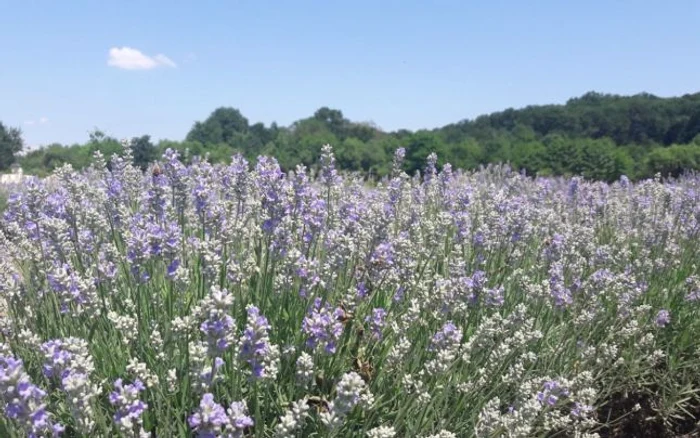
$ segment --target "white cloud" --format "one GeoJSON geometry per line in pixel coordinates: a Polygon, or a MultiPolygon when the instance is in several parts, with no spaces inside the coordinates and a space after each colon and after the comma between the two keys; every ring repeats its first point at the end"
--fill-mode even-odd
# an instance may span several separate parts
{"type": "Polygon", "coordinates": [[[170,59],[166,56],[162,54],[158,54],[153,57],[153,59],[160,65],[167,66],[172,68],[176,67],[176,64],[170,59]]]}
{"type": "Polygon", "coordinates": [[[128,47],[114,47],[109,50],[108,66],[129,70],[148,70],[163,66],[173,68],[177,66],[173,61],[163,54],[158,54],[152,57],[147,55],[136,49],[128,47]]]}
{"type": "Polygon", "coordinates": [[[49,119],[47,117],[43,116],[36,120],[32,119],[23,121],[25,122],[22,123],[27,126],[33,126],[39,124],[44,124],[48,123],[49,119]]]}

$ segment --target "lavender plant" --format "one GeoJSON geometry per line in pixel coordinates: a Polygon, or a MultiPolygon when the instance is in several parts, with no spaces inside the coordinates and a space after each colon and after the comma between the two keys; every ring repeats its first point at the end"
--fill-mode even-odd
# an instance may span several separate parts
{"type": "Polygon", "coordinates": [[[596,183],[576,178],[529,178],[500,165],[466,173],[429,157],[423,177],[401,172],[405,150],[396,151],[391,177],[371,184],[336,170],[332,149],[324,146],[318,171],[300,167],[285,173],[273,157],[261,157],[253,165],[237,154],[230,164],[212,164],[198,157],[186,166],[172,149],[144,173],[132,165],[128,147],[108,164],[98,155],[89,169],[79,172],[65,165],[48,180],[29,178],[10,196],[0,224],[0,436],[342,437],[478,437],[560,435],[592,437],[623,420],[630,413],[616,413],[611,404],[631,393],[655,398],[653,416],[670,424],[700,407],[700,350],[695,339],[700,327],[700,179],[694,175],[667,181],[596,183]]]}

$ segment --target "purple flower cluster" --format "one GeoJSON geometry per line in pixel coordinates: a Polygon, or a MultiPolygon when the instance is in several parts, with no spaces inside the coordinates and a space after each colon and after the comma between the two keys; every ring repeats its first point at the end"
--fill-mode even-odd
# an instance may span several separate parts
{"type": "Polygon", "coordinates": [[[471,276],[463,276],[459,277],[454,281],[455,291],[455,297],[461,301],[465,301],[470,304],[477,304],[479,301],[479,297],[484,293],[488,279],[485,272],[481,270],[475,270],[471,276]]]}
{"type": "Polygon", "coordinates": [[[266,372],[264,364],[270,353],[270,342],[268,334],[270,326],[266,318],[261,315],[257,307],[251,305],[247,307],[247,323],[240,342],[239,358],[249,364],[251,368],[253,377],[258,378],[266,377],[266,372]]]}
{"type": "Polygon", "coordinates": [[[370,263],[377,269],[380,270],[387,269],[392,267],[394,263],[394,250],[393,245],[389,242],[382,242],[377,246],[370,259],[370,263]]]}
{"type": "Polygon", "coordinates": [[[320,160],[321,167],[320,182],[328,187],[335,186],[339,181],[339,177],[336,169],[335,168],[335,158],[330,145],[323,145],[320,160]]]}
{"type": "Polygon", "coordinates": [[[372,338],[377,341],[381,341],[383,337],[383,333],[382,332],[385,325],[385,321],[387,314],[386,310],[382,308],[373,308],[371,315],[366,317],[365,320],[369,325],[370,330],[372,334],[372,338]]]}
{"type": "Polygon", "coordinates": [[[193,413],[188,419],[189,426],[195,431],[197,437],[204,438],[215,438],[220,436],[223,428],[228,424],[228,420],[225,409],[219,404],[215,402],[213,394],[209,393],[205,393],[202,397],[198,410],[193,413]]]}
{"type": "Polygon", "coordinates": [[[94,370],[93,360],[88,351],[88,343],[80,338],[67,338],[49,341],[41,345],[40,350],[44,356],[43,373],[48,378],[59,382],[61,391],[65,394],[66,401],[78,429],[87,434],[91,433],[95,423],[93,405],[95,400],[99,393],[97,386],[92,384],[90,378],[94,370]]]}
{"type": "Polygon", "coordinates": [[[337,342],[343,332],[343,325],[339,318],[344,315],[344,311],[340,308],[333,309],[327,302],[322,307],[320,298],[315,298],[313,307],[309,311],[308,315],[303,319],[302,326],[302,331],[307,337],[307,346],[313,349],[322,348],[327,353],[332,354],[336,352],[337,342]]]}
{"type": "Polygon", "coordinates": [[[52,415],[47,411],[45,401],[47,393],[31,382],[29,375],[25,372],[22,360],[16,358],[9,353],[9,349],[2,345],[0,356],[0,393],[3,403],[5,416],[24,430],[28,437],[59,436],[64,430],[64,426],[53,421],[52,415]]]}
{"type": "Polygon", "coordinates": [[[62,379],[72,372],[86,373],[90,371],[91,365],[90,360],[86,357],[86,351],[80,351],[86,348],[85,342],[75,338],[69,338],[65,341],[59,339],[48,341],[41,345],[40,349],[45,358],[43,369],[44,375],[49,378],[53,378],[62,379]]]}
{"type": "Polygon", "coordinates": [[[198,408],[188,419],[188,423],[199,438],[216,438],[220,437],[233,438],[238,438],[242,437],[246,429],[253,427],[254,423],[253,419],[248,416],[247,407],[245,402],[233,402],[226,411],[222,405],[215,402],[213,394],[209,393],[205,393],[202,397],[198,408]]]}
{"type": "Polygon", "coordinates": [[[266,233],[272,234],[284,216],[288,214],[291,207],[282,202],[282,197],[285,192],[285,182],[283,179],[283,174],[276,159],[267,157],[259,157],[255,168],[256,178],[256,186],[261,196],[261,206],[265,214],[265,218],[262,224],[262,230],[266,233]]]}
{"type": "Polygon", "coordinates": [[[127,260],[129,261],[132,274],[140,281],[147,282],[152,275],[147,269],[146,263],[150,260],[161,259],[166,263],[168,276],[172,277],[180,262],[178,254],[182,237],[180,227],[175,221],[160,222],[154,221],[150,216],[135,215],[127,234],[127,260]]]}
{"type": "Polygon", "coordinates": [[[662,309],[657,314],[655,320],[655,324],[659,327],[664,327],[671,323],[671,318],[670,313],[668,310],[662,309]]]}
{"type": "Polygon", "coordinates": [[[209,352],[212,357],[219,355],[228,349],[232,344],[234,340],[235,322],[234,318],[228,314],[234,299],[226,289],[212,289],[211,295],[205,303],[205,307],[206,319],[200,324],[200,330],[204,335],[209,348],[209,352]]]}
{"type": "Polygon", "coordinates": [[[211,352],[215,354],[221,353],[228,349],[231,345],[230,334],[235,328],[235,320],[229,315],[222,315],[214,318],[210,318],[204,321],[200,326],[200,330],[205,336],[211,352]]]}
{"type": "Polygon", "coordinates": [[[62,313],[74,312],[80,314],[95,304],[95,298],[94,282],[80,276],[73,267],[66,263],[54,266],[56,267],[46,275],[51,291],[56,294],[59,298],[62,313]]]}
{"type": "Polygon", "coordinates": [[[141,381],[137,379],[131,384],[124,385],[123,380],[120,378],[114,382],[114,391],[109,394],[109,403],[117,409],[112,419],[121,431],[127,433],[133,433],[140,430],[142,422],[142,415],[148,407],[146,403],[139,399],[139,394],[146,389],[141,381]]]}
{"type": "Polygon", "coordinates": [[[549,380],[544,382],[542,390],[537,392],[537,398],[540,403],[545,404],[549,406],[555,406],[561,398],[565,398],[569,396],[569,390],[561,385],[558,381],[554,380],[549,380]]]}
{"type": "Polygon", "coordinates": [[[442,327],[432,338],[429,347],[429,351],[453,350],[459,347],[462,339],[462,331],[451,321],[447,321],[442,327]]]}
{"type": "Polygon", "coordinates": [[[149,189],[146,193],[144,203],[149,214],[153,216],[156,220],[161,221],[165,219],[167,205],[169,192],[168,179],[164,174],[153,174],[151,178],[151,185],[149,189]]]}

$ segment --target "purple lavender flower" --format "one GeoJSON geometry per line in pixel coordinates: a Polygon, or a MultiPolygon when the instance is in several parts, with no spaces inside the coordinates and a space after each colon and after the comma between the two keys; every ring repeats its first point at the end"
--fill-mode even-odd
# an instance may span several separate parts
{"type": "Polygon", "coordinates": [[[152,241],[153,236],[149,233],[147,220],[139,215],[135,215],[126,234],[127,259],[130,264],[130,269],[135,278],[142,282],[146,282],[150,279],[150,275],[146,270],[144,265],[150,259],[154,252],[154,245],[152,241]]]}
{"type": "Polygon", "coordinates": [[[182,164],[179,160],[179,156],[178,152],[172,149],[168,148],[163,155],[164,160],[163,167],[164,174],[169,180],[172,191],[175,209],[178,215],[182,214],[188,202],[187,184],[189,173],[189,169],[182,164]]]}
{"type": "Polygon", "coordinates": [[[90,432],[94,424],[92,405],[94,399],[99,392],[91,385],[90,376],[94,369],[93,361],[88,350],[88,343],[82,339],[69,337],[65,339],[51,340],[41,345],[40,350],[44,356],[43,373],[48,378],[60,382],[60,388],[65,394],[67,403],[79,429],[86,433],[90,432]]]}
{"type": "Polygon", "coordinates": [[[45,400],[47,393],[32,383],[29,376],[24,369],[22,360],[8,354],[9,350],[3,343],[0,347],[0,396],[3,402],[5,415],[25,431],[29,437],[50,436],[58,437],[65,430],[62,425],[53,422],[51,414],[46,411],[45,400]]]}
{"type": "Polygon", "coordinates": [[[213,366],[208,366],[202,370],[199,374],[199,379],[205,384],[209,387],[214,382],[215,378],[221,378],[216,374],[225,363],[221,357],[215,357],[213,360],[213,366]]]}
{"type": "Polygon", "coordinates": [[[340,182],[341,178],[339,177],[335,168],[335,159],[331,145],[324,145],[322,148],[322,153],[320,159],[321,169],[320,182],[330,188],[334,186],[340,182]]]}
{"type": "Polygon", "coordinates": [[[369,323],[370,329],[373,339],[379,341],[383,338],[382,331],[385,324],[385,320],[387,313],[385,309],[381,308],[376,308],[372,310],[372,315],[365,318],[365,321],[369,323]]]}
{"type": "Polygon", "coordinates": [[[258,308],[252,305],[247,307],[247,324],[242,337],[239,355],[240,359],[246,362],[251,366],[253,378],[260,378],[266,376],[264,365],[265,360],[270,352],[270,343],[268,333],[270,326],[266,318],[261,315],[258,308]]]}
{"type": "Polygon", "coordinates": [[[69,373],[70,369],[70,364],[73,357],[72,353],[63,348],[63,342],[60,340],[52,340],[43,344],[40,348],[47,361],[43,364],[43,372],[46,377],[51,378],[57,378],[61,379],[69,373]]]}
{"type": "Polygon", "coordinates": [[[489,306],[498,307],[502,306],[504,303],[504,288],[502,285],[494,288],[485,288],[484,292],[486,300],[486,304],[489,306]]]}
{"type": "Polygon", "coordinates": [[[366,282],[359,282],[356,286],[356,294],[358,298],[362,299],[366,297],[368,292],[368,289],[365,283],[366,282]]]}
{"type": "Polygon", "coordinates": [[[462,337],[462,331],[451,321],[447,321],[442,327],[432,338],[428,351],[452,350],[460,345],[462,337]]]}
{"type": "Polygon", "coordinates": [[[560,398],[564,398],[569,396],[569,391],[564,387],[556,380],[549,380],[543,383],[543,390],[537,393],[537,398],[542,404],[546,404],[550,406],[556,405],[560,398]]]}
{"type": "Polygon", "coordinates": [[[326,303],[321,307],[321,298],[316,298],[313,306],[310,310],[308,316],[303,319],[302,326],[302,332],[308,336],[307,342],[307,346],[314,349],[321,347],[329,354],[335,353],[336,349],[336,344],[340,337],[343,331],[343,325],[338,318],[344,314],[343,310],[339,308],[333,309],[326,303]]]}
{"type": "Polygon", "coordinates": [[[392,176],[395,177],[399,175],[403,166],[406,154],[406,149],[402,147],[396,149],[394,154],[392,166],[392,176]]]}
{"type": "Polygon", "coordinates": [[[230,347],[230,337],[229,335],[234,328],[235,320],[229,315],[221,315],[216,317],[205,320],[200,326],[200,331],[205,334],[206,339],[211,351],[217,353],[221,353],[230,347]]]}
{"type": "Polygon", "coordinates": [[[396,290],[392,299],[395,302],[399,302],[403,300],[406,291],[406,287],[402,286],[399,286],[396,290]]]}
{"type": "Polygon", "coordinates": [[[171,279],[174,278],[181,263],[179,259],[174,259],[167,265],[166,272],[166,276],[171,279]]]}
{"type": "Polygon", "coordinates": [[[114,421],[123,432],[133,432],[135,427],[140,426],[142,421],[142,415],[148,407],[146,403],[139,399],[139,393],[145,390],[145,387],[141,381],[137,379],[131,384],[124,385],[122,379],[120,378],[115,381],[114,386],[115,390],[110,394],[109,399],[110,404],[116,407],[117,409],[113,417],[114,421]]]}
{"type": "Polygon", "coordinates": [[[200,324],[200,331],[204,334],[209,350],[210,357],[214,357],[227,350],[234,341],[235,335],[235,321],[229,314],[231,308],[233,304],[233,298],[228,290],[213,287],[209,296],[203,300],[203,311],[207,318],[200,324]]]}
{"type": "Polygon", "coordinates": [[[456,283],[456,292],[459,297],[470,304],[477,304],[479,300],[479,296],[484,292],[488,279],[485,272],[480,270],[476,270],[471,277],[465,276],[457,278],[456,283]]]}
{"type": "Polygon", "coordinates": [[[57,264],[51,272],[47,273],[47,279],[52,292],[56,293],[60,300],[62,313],[67,313],[71,308],[80,313],[95,303],[96,297],[94,286],[94,281],[89,281],[79,276],[73,267],[67,264],[57,264]]]}
{"type": "Polygon", "coordinates": [[[544,250],[544,254],[546,259],[551,262],[558,260],[562,257],[565,247],[566,241],[565,237],[561,234],[555,233],[544,250]]]}
{"type": "Polygon", "coordinates": [[[167,199],[168,195],[167,191],[168,185],[168,178],[162,174],[153,174],[151,178],[151,188],[146,192],[145,203],[150,214],[152,214],[157,220],[163,220],[165,216],[165,211],[167,203],[167,199]]]}
{"type": "Polygon", "coordinates": [[[565,307],[569,305],[573,302],[572,294],[569,288],[567,288],[564,282],[563,269],[563,264],[558,261],[551,264],[549,271],[550,275],[549,285],[550,287],[550,294],[554,301],[557,307],[565,307]]]}
{"type": "Polygon", "coordinates": [[[214,396],[210,393],[205,393],[202,397],[199,407],[188,419],[189,426],[196,432],[196,436],[200,438],[215,438],[220,436],[222,429],[229,424],[229,420],[223,407],[214,401],[214,396]]]}
{"type": "Polygon", "coordinates": [[[211,186],[203,176],[197,176],[195,185],[192,190],[192,195],[196,212],[201,217],[206,216],[210,211],[211,206],[214,201],[214,194],[213,189],[211,186]]]}
{"type": "Polygon", "coordinates": [[[571,415],[575,417],[586,417],[589,413],[593,412],[594,408],[592,406],[580,403],[581,402],[575,402],[574,407],[571,411],[571,415]]]}
{"type": "Polygon", "coordinates": [[[236,153],[232,158],[231,164],[227,168],[222,179],[222,183],[224,190],[226,199],[234,199],[239,203],[237,213],[240,213],[241,203],[248,194],[250,187],[250,180],[248,175],[249,163],[240,153],[236,153]]]}
{"type": "Polygon", "coordinates": [[[97,267],[99,274],[105,278],[100,278],[101,281],[107,280],[111,280],[115,278],[117,273],[117,266],[113,261],[109,259],[105,252],[100,252],[98,259],[98,263],[97,267]]]}
{"type": "Polygon", "coordinates": [[[429,182],[433,181],[438,172],[437,169],[437,163],[438,157],[436,153],[432,152],[433,153],[429,154],[426,160],[426,166],[425,171],[424,184],[428,184],[429,182]]]}
{"type": "Polygon", "coordinates": [[[227,410],[228,420],[228,424],[226,428],[227,433],[226,437],[235,438],[242,438],[245,430],[246,429],[254,426],[254,421],[248,414],[248,409],[246,403],[243,401],[234,401],[227,410]]]}
{"type": "Polygon", "coordinates": [[[370,262],[376,267],[380,269],[386,269],[391,267],[394,263],[394,250],[393,245],[389,242],[383,242],[376,246],[375,251],[371,254],[370,262]]]}
{"type": "Polygon", "coordinates": [[[474,233],[472,240],[473,245],[477,248],[481,248],[485,246],[486,240],[486,236],[483,231],[479,230],[474,233]]]}
{"type": "Polygon", "coordinates": [[[655,324],[659,327],[664,327],[670,323],[671,321],[670,311],[663,309],[657,313],[655,320],[655,324]]]}
{"type": "Polygon", "coordinates": [[[261,196],[261,205],[266,216],[262,224],[262,228],[265,233],[272,234],[275,230],[281,221],[283,216],[287,215],[291,209],[290,207],[282,196],[285,192],[285,181],[283,178],[283,174],[276,159],[265,157],[259,157],[255,169],[256,176],[255,180],[256,186],[261,196]]]}

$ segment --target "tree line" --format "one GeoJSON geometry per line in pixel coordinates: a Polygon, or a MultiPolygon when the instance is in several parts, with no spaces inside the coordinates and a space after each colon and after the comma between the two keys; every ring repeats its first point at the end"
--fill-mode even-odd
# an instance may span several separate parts
{"type": "MultiPolygon", "coordinates": [[[[412,173],[423,168],[428,154],[437,153],[440,165],[449,162],[455,167],[473,169],[485,164],[505,162],[531,175],[580,175],[591,179],[613,181],[626,174],[631,179],[647,178],[658,173],[667,176],[677,176],[684,172],[700,170],[700,93],[670,98],[662,98],[647,93],[625,96],[589,92],[562,105],[540,105],[497,112],[430,130],[385,132],[375,124],[350,121],[340,110],[326,107],[320,108],[310,117],[299,120],[286,127],[275,124],[251,123],[238,109],[227,107],[216,108],[204,121],[196,121],[183,141],[164,140],[154,143],[148,134],[131,139],[135,162],[144,168],[167,148],[179,149],[186,157],[205,156],[213,162],[227,162],[236,152],[253,161],[258,155],[275,156],[285,170],[300,164],[312,167],[316,165],[323,144],[332,144],[339,168],[362,172],[372,176],[384,176],[390,171],[393,152],[400,147],[406,148],[405,170],[412,173]]],[[[28,173],[44,175],[67,162],[79,169],[88,165],[96,150],[107,157],[123,149],[118,140],[98,130],[91,132],[86,143],[71,145],[53,144],[17,156],[22,147],[21,131],[0,124],[0,170],[6,169],[16,161],[28,173]]]]}

